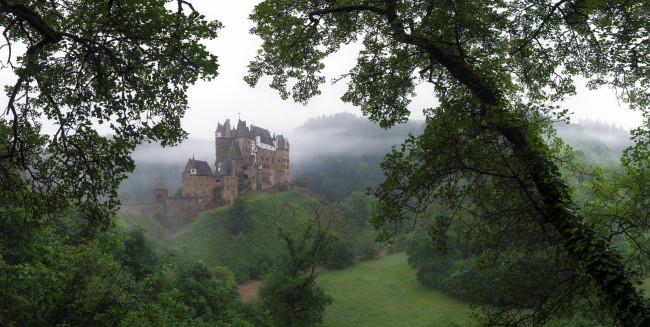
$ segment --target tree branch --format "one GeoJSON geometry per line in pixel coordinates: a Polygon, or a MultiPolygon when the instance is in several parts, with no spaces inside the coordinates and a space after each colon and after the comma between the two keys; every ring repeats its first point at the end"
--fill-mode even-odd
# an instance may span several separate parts
{"type": "Polygon", "coordinates": [[[530,41],[534,39],[538,36],[542,29],[550,19],[554,12],[564,3],[568,1],[569,0],[561,0],[553,6],[538,28],[537,28],[533,34],[533,35],[528,38],[527,38],[521,43],[519,47],[510,53],[511,56],[522,50],[526,45],[530,43],[530,41]]]}
{"type": "Polygon", "coordinates": [[[344,13],[360,11],[368,11],[373,12],[380,15],[387,15],[387,12],[379,8],[373,6],[365,5],[358,5],[354,6],[349,6],[334,8],[325,9],[313,11],[308,14],[310,21],[315,24],[319,23],[320,19],[314,16],[319,16],[334,13],[344,13]]]}
{"type": "Polygon", "coordinates": [[[13,1],[5,0],[0,0],[0,12],[7,12],[26,22],[33,28],[41,34],[48,43],[54,43],[58,42],[62,39],[62,35],[47,24],[38,13],[25,5],[14,3],[13,1]]]}

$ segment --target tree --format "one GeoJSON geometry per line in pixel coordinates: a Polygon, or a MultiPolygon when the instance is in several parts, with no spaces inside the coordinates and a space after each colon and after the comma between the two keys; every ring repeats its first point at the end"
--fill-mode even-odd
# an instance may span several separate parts
{"type": "Polygon", "coordinates": [[[176,285],[182,295],[181,301],[194,310],[194,317],[200,317],[206,322],[212,322],[229,319],[230,312],[241,300],[234,280],[219,280],[211,273],[207,267],[200,262],[196,262],[185,265],[178,268],[176,285]]]}
{"type": "Polygon", "coordinates": [[[130,250],[148,250],[142,234],[133,234],[122,259],[138,280],[134,280],[110,254],[110,245],[115,239],[115,234],[109,234],[110,242],[98,237],[100,230],[110,230],[117,204],[117,186],[135,166],[129,155],[138,143],[153,141],[168,145],[181,141],[186,135],[179,125],[187,106],[186,89],[199,78],[213,78],[217,73],[216,57],[205,50],[200,40],[215,38],[220,23],[207,21],[186,1],[77,0],[21,1],[0,0],[0,24],[2,31],[0,46],[0,69],[13,74],[14,80],[2,80],[9,101],[4,103],[0,120],[0,255],[0,272],[4,293],[2,325],[117,325],[130,313],[145,311],[139,302],[152,288],[154,253],[129,253],[130,250]],[[102,126],[111,131],[111,136],[101,136],[97,129],[102,126]],[[46,126],[54,131],[48,134],[46,126]]]}
{"type": "Polygon", "coordinates": [[[18,1],[0,0],[0,25],[3,29],[1,69],[11,70],[15,76],[15,84],[6,86],[7,98],[0,124],[0,202],[3,207],[11,203],[29,209],[24,217],[16,218],[33,225],[43,224],[44,215],[74,208],[95,222],[105,223],[118,204],[116,190],[120,182],[135,166],[129,154],[138,143],[159,141],[164,145],[175,144],[187,136],[179,124],[187,107],[186,88],[200,78],[213,78],[217,73],[216,57],[207,52],[200,40],[215,38],[220,23],[207,21],[186,1],[157,0],[153,1],[100,0],[90,1],[65,0],[45,1],[18,1]],[[96,129],[100,126],[108,127],[112,136],[101,136],[96,129]],[[48,136],[41,128],[47,124],[57,130],[48,136]]]}
{"type": "Polygon", "coordinates": [[[369,220],[371,216],[371,205],[372,199],[365,194],[357,191],[351,193],[349,197],[345,199],[343,208],[347,222],[356,228],[362,228],[366,227],[369,220]]]}
{"type": "MultiPolygon", "coordinates": [[[[526,235],[535,235],[534,240],[522,240],[522,244],[533,245],[537,239],[552,243],[566,256],[559,265],[578,282],[570,284],[577,294],[586,289],[599,296],[608,310],[625,326],[650,325],[650,310],[634,287],[634,275],[624,258],[612,249],[606,237],[609,232],[597,227],[597,221],[604,218],[623,228],[644,229],[648,224],[630,223],[626,216],[607,216],[582,210],[563,178],[562,165],[571,168],[571,153],[554,134],[550,120],[564,118],[567,111],[559,111],[556,103],[575,92],[573,77],[583,76],[591,87],[607,85],[617,88],[619,96],[633,108],[646,112],[650,98],[646,90],[648,83],[648,44],[647,16],[650,10],[647,1],[558,0],[554,2],[530,1],[402,1],[394,0],[372,1],[303,1],[267,0],[257,6],[250,17],[257,23],[252,31],[264,40],[256,58],[249,66],[248,82],[254,86],[264,74],[272,76],[271,86],[283,97],[304,103],[319,92],[317,87],[325,81],[322,60],[342,46],[363,39],[356,66],[344,75],[349,87],[342,99],[358,106],[372,120],[387,128],[408,119],[408,105],[418,82],[430,83],[437,106],[425,110],[427,125],[422,135],[412,137],[386,157],[382,166],[387,179],[375,190],[374,225],[381,230],[381,239],[388,240],[407,228],[432,205],[444,204],[447,213],[436,217],[430,233],[434,241],[443,245],[450,221],[465,213],[475,218],[473,226],[483,228],[483,242],[497,247],[500,233],[524,230],[526,235]]],[[[558,298],[552,292],[536,307],[497,312],[503,324],[542,321],[572,300],[571,295],[552,305],[543,305],[558,298]]],[[[633,131],[636,145],[627,151],[624,163],[631,170],[647,167],[648,126],[633,131]]]]}
{"type": "Polygon", "coordinates": [[[153,243],[147,236],[147,231],[142,227],[137,225],[130,228],[125,232],[126,236],[123,241],[123,246],[117,248],[114,252],[115,259],[123,265],[125,269],[133,275],[134,279],[138,281],[142,280],[154,272],[156,267],[162,260],[158,258],[154,251],[155,247],[153,243]]]}
{"type": "Polygon", "coordinates": [[[296,177],[294,180],[293,185],[300,187],[307,187],[308,185],[308,183],[304,178],[300,177],[296,177]]]}
{"type": "Polygon", "coordinates": [[[237,197],[234,201],[233,205],[228,209],[226,217],[226,226],[229,232],[235,235],[241,233],[248,234],[255,226],[250,207],[246,201],[243,197],[237,197]]]}
{"type": "Polygon", "coordinates": [[[314,210],[314,216],[307,219],[298,231],[293,231],[281,225],[276,222],[278,235],[286,244],[288,254],[284,262],[273,267],[259,291],[259,297],[263,307],[269,311],[276,326],[311,326],[322,321],[322,316],[326,306],[332,303],[331,297],[325,294],[323,290],[314,283],[318,273],[316,268],[323,259],[328,257],[329,252],[335,249],[336,243],[340,238],[341,234],[334,231],[339,221],[335,214],[325,207],[319,207],[314,210]]]}

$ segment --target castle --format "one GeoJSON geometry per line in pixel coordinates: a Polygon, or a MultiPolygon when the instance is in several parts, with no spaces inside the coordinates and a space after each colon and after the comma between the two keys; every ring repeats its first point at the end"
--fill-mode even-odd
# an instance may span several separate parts
{"type": "Polygon", "coordinates": [[[256,191],[270,188],[280,184],[288,185],[290,177],[289,160],[289,142],[282,135],[272,136],[268,130],[252,125],[247,127],[246,122],[239,120],[236,128],[232,128],[228,118],[223,125],[219,124],[215,132],[215,148],[216,158],[213,172],[207,162],[191,159],[187,163],[182,178],[182,197],[200,197],[208,201],[216,198],[231,204],[241,191],[248,190],[256,191]]]}
{"type": "Polygon", "coordinates": [[[235,129],[228,118],[223,125],[219,123],[215,132],[215,149],[216,157],[213,170],[207,161],[189,159],[182,174],[182,193],[180,197],[170,197],[165,185],[157,185],[153,191],[153,203],[132,204],[122,205],[119,211],[134,214],[148,214],[153,216],[164,226],[176,231],[195,218],[199,210],[225,204],[232,204],[238,195],[247,190],[256,191],[289,184],[290,170],[289,141],[282,135],[271,135],[268,130],[253,125],[247,126],[246,122],[239,120],[235,129]]]}

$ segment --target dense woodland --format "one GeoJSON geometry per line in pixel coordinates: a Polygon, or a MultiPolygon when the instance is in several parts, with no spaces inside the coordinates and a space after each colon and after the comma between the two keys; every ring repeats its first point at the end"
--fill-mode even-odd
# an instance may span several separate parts
{"type": "MultiPolygon", "coordinates": [[[[294,192],[283,194],[246,194],[238,199],[233,206],[204,212],[196,223],[176,234],[167,231],[149,216],[122,216],[122,220],[130,225],[146,227],[158,254],[178,267],[200,262],[217,276],[239,283],[254,279],[267,279],[287,257],[285,244],[278,238],[276,220],[281,211],[283,224],[290,226],[294,220],[301,221],[305,217],[313,216],[313,208],[325,209],[344,224],[337,231],[341,234],[335,245],[324,254],[319,263],[331,269],[344,269],[356,261],[375,257],[382,247],[375,240],[376,231],[369,225],[372,197],[366,194],[366,189],[378,185],[383,175],[379,166],[385,153],[379,146],[376,153],[368,152],[355,157],[343,152],[310,156],[304,153],[301,160],[293,163],[292,171],[298,171],[293,180],[305,184],[312,192],[326,196],[326,203],[294,192]],[[374,180],[367,176],[377,176],[374,180]]],[[[418,270],[417,277],[423,286],[442,291],[460,300],[481,305],[494,303],[495,299],[505,304],[509,301],[524,302],[535,290],[544,291],[540,285],[526,285],[522,282],[540,280],[512,270],[512,265],[526,265],[524,270],[542,274],[543,264],[529,261],[529,253],[509,249],[496,259],[475,248],[464,224],[452,226],[445,252],[440,252],[433,248],[428,237],[431,220],[421,220],[411,233],[399,238],[387,249],[391,252],[406,250],[410,264],[418,270]],[[479,262],[490,259],[499,261],[497,267],[481,266],[479,262]]],[[[628,134],[616,126],[588,121],[577,124],[557,123],[558,131],[572,146],[581,163],[602,167],[612,173],[620,168],[619,158],[623,144],[630,141],[628,134]],[[598,136],[608,135],[605,141],[622,146],[611,150],[598,136]]],[[[339,128],[345,118],[349,140],[363,140],[372,124],[348,114],[312,119],[309,129],[299,128],[305,133],[339,128]]],[[[551,320],[548,324],[560,326],[571,323],[593,326],[600,324],[606,326],[612,323],[607,317],[595,316],[588,299],[563,314],[561,320],[551,320]]],[[[164,181],[171,166],[143,164],[136,172],[141,172],[122,182],[122,188],[139,187],[146,181],[150,184],[164,181]]],[[[582,185],[588,181],[575,179],[570,182],[580,192],[581,202],[588,202],[594,200],[592,192],[582,185]]],[[[261,300],[252,304],[240,304],[248,314],[263,312],[261,300]]],[[[613,240],[622,254],[629,248],[621,236],[613,240]]],[[[244,316],[258,325],[271,317],[244,316]]],[[[392,141],[393,135],[384,134],[386,140],[380,140],[381,134],[372,138],[379,143],[392,141]]],[[[444,209],[439,207],[426,214],[434,216],[444,209]]],[[[142,198],[150,197],[151,190],[142,190],[142,198]]],[[[173,175],[179,180],[181,167],[177,167],[173,175]]]]}
{"type": "Polygon", "coordinates": [[[584,80],[589,88],[612,87],[621,101],[648,117],[650,64],[649,1],[560,0],[556,1],[324,1],[263,0],[257,4],[249,17],[255,26],[249,31],[262,41],[244,79],[251,86],[268,82],[281,98],[307,104],[325,81],[323,60],[343,47],[354,43],[360,47],[355,66],[334,79],[348,86],[341,99],[358,107],[371,125],[347,114],[306,121],[303,132],[324,141],[316,152],[295,151],[311,155],[295,162],[293,182],[325,196],[325,202],[295,191],[246,193],[233,204],[202,212],[191,226],[172,234],[148,216],[117,216],[120,201],[142,201],[145,191],[135,184],[164,182],[187,161],[181,157],[173,166],[136,164],[138,146],[151,142],[166,146],[179,144],[189,136],[180,124],[188,105],[187,88],[199,80],[216,79],[220,65],[202,42],[216,38],[222,23],[205,19],[188,0],[0,1],[0,68],[13,77],[3,81],[5,96],[0,125],[0,325],[13,326],[159,326],[310,326],[321,323],[332,298],[317,281],[319,268],[344,269],[357,260],[373,258],[384,245],[391,251],[405,250],[420,283],[473,305],[476,324],[499,326],[612,326],[650,326],[650,307],[641,286],[650,272],[649,161],[650,125],[647,121],[630,132],[631,143],[617,140],[625,134],[607,123],[562,126],[568,115],[561,102],[576,92],[576,84],[584,80]],[[406,125],[417,86],[428,87],[424,122],[406,125]],[[258,300],[243,303],[237,293],[237,282],[263,277],[258,300]],[[97,126],[111,132],[102,136],[97,126]]]}

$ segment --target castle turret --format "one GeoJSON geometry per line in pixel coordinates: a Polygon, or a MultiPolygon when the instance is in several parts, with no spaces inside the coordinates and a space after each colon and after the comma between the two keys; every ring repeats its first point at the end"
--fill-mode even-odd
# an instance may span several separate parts
{"type": "Polygon", "coordinates": [[[168,187],[163,183],[154,186],[153,193],[153,201],[156,203],[164,203],[166,199],[168,196],[168,187]]]}
{"type": "Polygon", "coordinates": [[[232,131],[229,118],[228,120],[227,118],[226,120],[223,127],[224,130],[223,135],[224,138],[232,138],[232,131]]]}

